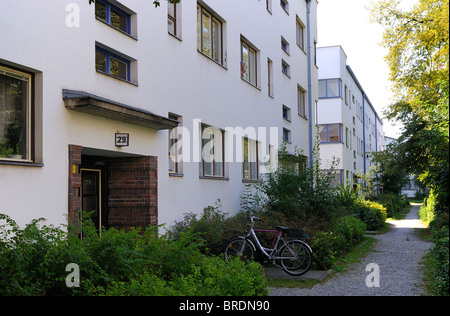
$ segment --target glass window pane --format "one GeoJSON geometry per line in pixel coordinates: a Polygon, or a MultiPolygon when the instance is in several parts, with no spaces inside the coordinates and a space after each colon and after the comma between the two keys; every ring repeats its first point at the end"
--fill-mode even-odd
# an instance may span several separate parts
{"type": "Polygon", "coordinates": [[[221,56],[221,35],[220,37],[221,32],[220,28],[220,24],[217,20],[213,19],[212,25],[213,29],[212,36],[213,34],[212,49],[212,54],[213,52],[212,58],[218,62],[220,62],[221,56]]]}
{"type": "Polygon", "coordinates": [[[248,81],[249,81],[250,76],[249,73],[249,53],[248,46],[244,43],[242,43],[242,53],[241,70],[241,74],[242,78],[248,81]]]}
{"type": "Polygon", "coordinates": [[[208,56],[212,57],[211,50],[211,17],[207,12],[203,11],[202,14],[202,52],[208,56]]]}
{"type": "Polygon", "coordinates": [[[326,81],[324,80],[319,80],[319,98],[325,98],[327,97],[326,92],[326,81]]]}
{"type": "Polygon", "coordinates": [[[329,125],[328,126],[328,141],[331,142],[338,142],[340,141],[339,136],[340,125],[338,124],[331,124],[329,125]]]}
{"type": "Polygon", "coordinates": [[[106,61],[107,59],[106,54],[102,53],[103,52],[96,51],[96,69],[98,70],[106,73],[107,72],[106,65],[106,61]]]}
{"type": "Polygon", "coordinates": [[[320,140],[322,142],[327,142],[327,126],[325,125],[319,125],[318,128],[319,126],[319,130],[320,140]]]}
{"type": "Polygon", "coordinates": [[[249,49],[249,80],[252,84],[256,85],[256,53],[253,49],[249,49]]]}
{"type": "Polygon", "coordinates": [[[127,71],[128,67],[127,63],[124,62],[117,59],[113,57],[111,57],[111,72],[110,74],[117,77],[122,79],[127,80],[127,71]]]}
{"type": "Polygon", "coordinates": [[[111,10],[111,25],[125,32],[127,32],[127,23],[128,19],[127,15],[118,12],[114,10],[111,10]]]}
{"type": "Polygon", "coordinates": [[[197,5],[197,47],[198,51],[201,51],[202,31],[201,25],[202,21],[201,16],[201,7],[197,5]]]}
{"type": "Polygon", "coordinates": [[[95,4],[95,11],[96,17],[106,22],[106,6],[103,4],[97,1],[95,4]]]}
{"type": "Polygon", "coordinates": [[[331,80],[327,80],[327,97],[329,98],[334,97],[338,97],[340,96],[339,89],[339,79],[333,79],[331,80]]]}
{"type": "Polygon", "coordinates": [[[29,79],[21,75],[13,73],[10,75],[0,70],[0,158],[25,159],[29,159],[29,139],[28,135],[29,127],[29,79]]]}
{"type": "Polygon", "coordinates": [[[168,2],[168,14],[173,17],[175,18],[175,4],[168,2]]]}
{"type": "Polygon", "coordinates": [[[175,34],[175,25],[173,21],[169,18],[168,21],[168,32],[172,33],[170,34],[175,34]]]}

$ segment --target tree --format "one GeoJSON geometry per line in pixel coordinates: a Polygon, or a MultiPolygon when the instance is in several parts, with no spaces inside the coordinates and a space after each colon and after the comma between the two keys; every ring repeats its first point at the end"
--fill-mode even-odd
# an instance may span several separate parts
{"type": "Polygon", "coordinates": [[[393,90],[397,98],[386,113],[388,119],[402,122],[404,126],[400,137],[389,150],[395,152],[396,163],[399,168],[418,175],[420,181],[438,193],[437,211],[448,214],[449,170],[449,52],[449,0],[420,0],[410,11],[403,11],[399,9],[399,0],[382,0],[372,6],[372,19],[384,26],[383,44],[388,50],[388,54],[385,59],[390,69],[390,79],[393,84],[393,90]]]}

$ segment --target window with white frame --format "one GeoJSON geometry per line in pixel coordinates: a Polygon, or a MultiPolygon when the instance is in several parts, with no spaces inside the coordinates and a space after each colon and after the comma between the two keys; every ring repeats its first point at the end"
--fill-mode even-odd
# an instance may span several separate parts
{"type": "Polygon", "coordinates": [[[283,119],[288,120],[286,121],[291,121],[291,109],[288,107],[284,105],[283,105],[282,109],[282,113],[283,119]]]}
{"type": "Polygon", "coordinates": [[[223,64],[222,53],[222,22],[210,12],[204,8],[199,4],[197,4],[197,50],[220,64],[223,64]]]}
{"type": "Polygon", "coordinates": [[[287,143],[292,143],[291,135],[291,131],[289,129],[283,128],[283,141],[285,141],[287,143]]]}
{"type": "Polygon", "coordinates": [[[169,2],[167,3],[168,7],[168,32],[173,35],[177,37],[180,37],[179,26],[180,5],[176,3],[171,3],[169,2]]]}
{"type": "Polygon", "coordinates": [[[289,2],[286,0],[280,0],[280,5],[287,14],[289,14],[289,2]]]}
{"type": "Polygon", "coordinates": [[[255,181],[259,179],[258,156],[258,141],[247,139],[249,138],[244,138],[243,145],[243,180],[251,180],[255,181]]]}
{"type": "Polygon", "coordinates": [[[281,47],[284,52],[289,55],[290,53],[290,46],[286,39],[285,40],[282,36],[281,39],[281,47]]]}
{"type": "Polygon", "coordinates": [[[281,66],[282,70],[282,73],[289,77],[290,77],[290,66],[286,61],[282,60],[282,66],[281,64],[282,68],[281,66]]]}
{"type": "Polygon", "coordinates": [[[307,96],[306,95],[306,91],[299,86],[297,88],[297,92],[298,110],[298,114],[302,117],[306,119],[306,114],[307,116],[306,109],[306,100],[307,96]]]}
{"type": "Polygon", "coordinates": [[[273,64],[272,60],[268,59],[267,61],[268,69],[268,95],[272,97],[274,96],[273,72],[273,64]]]}
{"type": "Polygon", "coordinates": [[[304,51],[305,51],[305,35],[304,37],[305,32],[305,28],[303,23],[297,18],[296,25],[296,42],[299,47],[304,51]]]}
{"type": "Polygon", "coordinates": [[[241,78],[255,86],[259,85],[258,84],[257,77],[257,51],[247,42],[241,39],[241,78]]]}
{"type": "Polygon", "coordinates": [[[205,177],[224,177],[224,131],[218,128],[202,125],[202,175],[205,177]]]}
{"type": "Polygon", "coordinates": [[[32,76],[27,73],[0,66],[0,160],[32,161],[32,139],[32,124],[31,120],[32,112],[32,76]]]}
{"type": "Polygon", "coordinates": [[[174,175],[179,175],[183,173],[182,162],[183,164],[182,155],[182,128],[180,128],[182,124],[182,117],[174,114],[169,114],[169,118],[178,121],[179,125],[175,128],[169,131],[169,162],[168,160],[169,166],[169,174],[174,175]]]}

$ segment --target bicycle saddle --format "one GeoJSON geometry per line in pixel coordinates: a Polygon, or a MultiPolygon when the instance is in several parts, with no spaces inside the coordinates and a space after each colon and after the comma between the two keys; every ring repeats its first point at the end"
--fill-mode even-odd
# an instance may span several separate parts
{"type": "Polygon", "coordinates": [[[289,227],[281,226],[274,226],[274,228],[285,233],[288,231],[289,231],[290,228],[289,227]]]}

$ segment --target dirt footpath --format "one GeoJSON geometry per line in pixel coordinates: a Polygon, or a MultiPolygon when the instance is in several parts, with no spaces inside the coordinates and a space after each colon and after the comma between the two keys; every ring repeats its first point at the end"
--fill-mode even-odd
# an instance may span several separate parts
{"type": "Polygon", "coordinates": [[[270,292],[270,296],[417,296],[425,294],[423,283],[423,268],[421,264],[422,258],[429,250],[433,243],[418,238],[418,231],[425,228],[418,215],[420,204],[413,204],[410,211],[404,220],[387,221],[391,226],[390,232],[380,235],[374,236],[377,240],[373,250],[364,258],[348,267],[347,271],[337,274],[325,283],[318,284],[311,289],[272,288],[270,292]]]}

